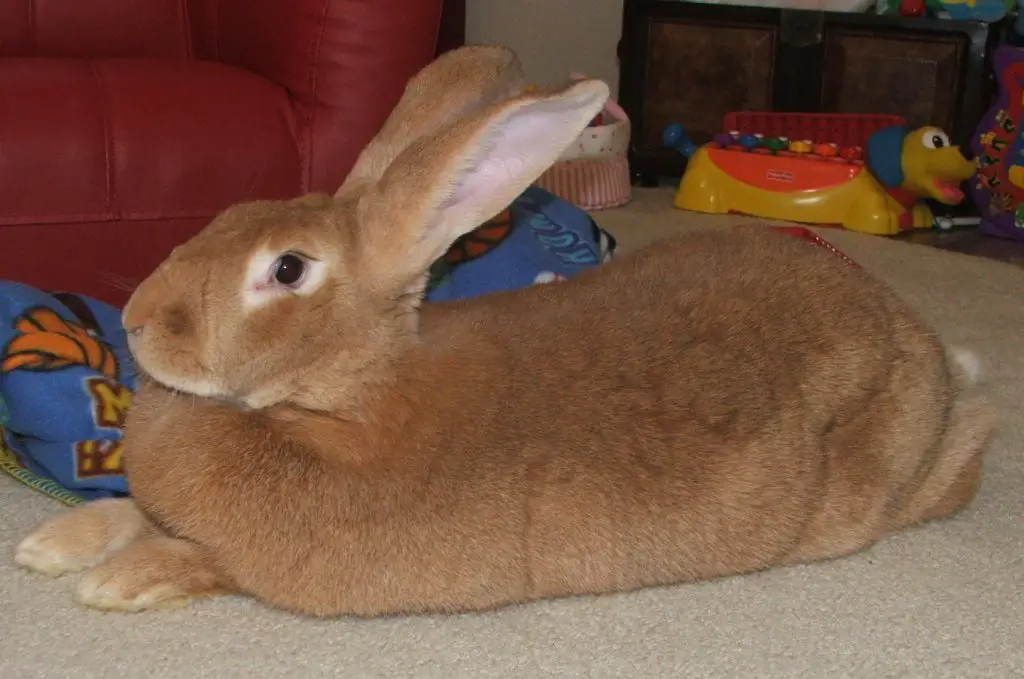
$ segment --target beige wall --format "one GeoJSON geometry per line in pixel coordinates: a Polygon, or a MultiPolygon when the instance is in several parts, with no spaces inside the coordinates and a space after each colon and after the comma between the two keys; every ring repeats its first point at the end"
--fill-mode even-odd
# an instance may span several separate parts
{"type": "Polygon", "coordinates": [[[616,46],[621,30],[622,0],[467,0],[467,14],[466,29],[468,42],[496,42],[509,46],[517,52],[529,77],[539,83],[551,82],[566,77],[570,71],[580,71],[608,82],[613,92],[617,92],[618,74],[616,46]]]}

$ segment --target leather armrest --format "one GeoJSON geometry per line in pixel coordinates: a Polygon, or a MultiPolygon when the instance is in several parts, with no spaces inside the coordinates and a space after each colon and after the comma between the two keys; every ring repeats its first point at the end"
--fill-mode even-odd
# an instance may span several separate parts
{"type": "Polygon", "coordinates": [[[434,57],[443,0],[191,0],[197,55],[249,70],[288,90],[304,135],[305,189],[332,192],[340,185],[362,147],[372,138],[403,92],[406,81],[434,57]]]}

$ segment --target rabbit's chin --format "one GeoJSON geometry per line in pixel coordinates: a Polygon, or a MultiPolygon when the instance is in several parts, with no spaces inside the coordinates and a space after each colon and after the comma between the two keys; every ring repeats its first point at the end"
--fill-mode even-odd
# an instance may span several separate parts
{"type": "Polygon", "coordinates": [[[138,337],[128,334],[128,347],[135,364],[136,370],[167,389],[184,394],[207,398],[225,398],[228,394],[228,390],[208,377],[204,376],[192,377],[182,376],[166,370],[156,361],[151,360],[152,356],[147,360],[148,352],[138,337]]]}
{"type": "Polygon", "coordinates": [[[143,364],[136,359],[138,370],[153,381],[168,389],[179,393],[206,398],[221,399],[227,399],[228,395],[224,390],[210,380],[202,378],[185,378],[169,374],[156,367],[143,364]]]}
{"type": "Polygon", "coordinates": [[[236,408],[241,411],[254,411],[271,407],[287,400],[277,389],[266,389],[243,394],[235,393],[203,379],[188,379],[175,377],[141,368],[140,373],[166,389],[181,395],[199,397],[223,402],[236,408]]]}

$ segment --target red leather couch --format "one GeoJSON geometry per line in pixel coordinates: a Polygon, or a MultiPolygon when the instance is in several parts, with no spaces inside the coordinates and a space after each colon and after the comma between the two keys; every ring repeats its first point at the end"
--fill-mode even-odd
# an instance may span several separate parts
{"type": "Polygon", "coordinates": [[[68,290],[122,305],[133,287],[173,249],[231,203],[256,198],[287,198],[312,190],[333,192],[400,96],[406,80],[435,56],[443,0],[0,0],[0,279],[15,280],[51,290],[68,290]]]}

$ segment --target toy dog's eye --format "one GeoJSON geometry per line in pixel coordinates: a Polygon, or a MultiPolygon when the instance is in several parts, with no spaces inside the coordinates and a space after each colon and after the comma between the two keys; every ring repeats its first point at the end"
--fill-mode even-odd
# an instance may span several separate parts
{"type": "Polygon", "coordinates": [[[926,134],[923,139],[924,146],[930,149],[939,149],[951,146],[950,138],[944,133],[936,131],[930,134],[926,134]]]}
{"type": "Polygon", "coordinates": [[[274,280],[281,285],[288,287],[295,287],[301,283],[306,272],[306,264],[302,257],[293,253],[286,253],[277,258],[274,264],[273,272],[274,280]]]}

